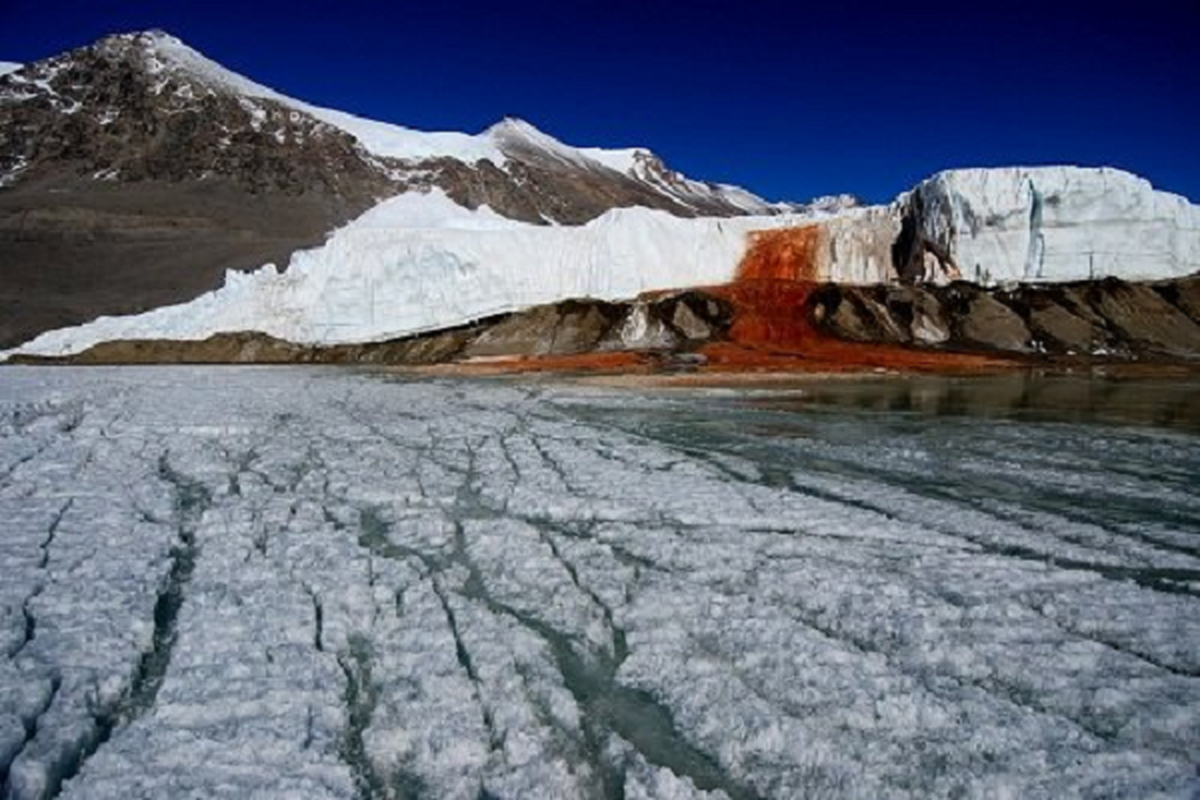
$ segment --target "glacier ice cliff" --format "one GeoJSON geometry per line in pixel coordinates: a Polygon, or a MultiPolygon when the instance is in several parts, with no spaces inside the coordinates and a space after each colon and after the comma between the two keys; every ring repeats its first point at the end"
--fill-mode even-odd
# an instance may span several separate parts
{"type": "Polygon", "coordinates": [[[1139,280],[1179,277],[1200,270],[1200,209],[1183,197],[1155,190],[1147,180],[1110,168],[1040,167],[1033,168],[952,170],[927,179],[899,201],[927,241],[946,251],[966,279],[981,281],[1064,281],[1110,277],[1139,280]]]}

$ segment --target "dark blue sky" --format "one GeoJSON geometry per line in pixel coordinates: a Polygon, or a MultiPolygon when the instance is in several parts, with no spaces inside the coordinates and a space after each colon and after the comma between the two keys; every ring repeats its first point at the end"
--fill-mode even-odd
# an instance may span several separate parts
{"type": "Polygon", "coordinates": [[[236,71],[298,98],[418,128],[477,132],[506,114],[520,116],[572,145],[648,146],[692,177],[737,183],[772,199],[803,199],[820,194],[851,192],[870,200],[886,200],[933,172],[949,167],[1057,163],[1111,165],[1138,172],[1160,187],[1200,200],[1200,58],[1193,44],[1200,29],[1200,1],[1142,0],[1112,12],[1099,3],[937,2],[856,3],[755,0],[496,2],[257,2],[0,0],[0,59],[30,61],[91,41],[107,33],[159,26],[236,71]]]}

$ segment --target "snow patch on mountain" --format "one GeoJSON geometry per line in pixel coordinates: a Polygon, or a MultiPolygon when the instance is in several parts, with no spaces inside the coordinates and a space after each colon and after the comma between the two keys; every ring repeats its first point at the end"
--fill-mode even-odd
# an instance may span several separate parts
{"type": "Polygon", "coordinates": [[[644,148],[605,149],[601,148],[586,147],[578,149],[581,154],[590,159],[622,174],[633,175],[639,157],[651,156],[650,151],[644,148]]]}
{"type": "Polygon", "coordinates": [[[0,61],[0,77],[4,76],[17,71],[21,69],[24,65],[20,63],[0,61]]]}
{"type": "Polygon", "coordinates": [[[202,83],[240,96],[274,101],[310,115],[355,137],[372,156],[412,161],[449,157],[471,165],[483,159],[504,169],[512,150],[551,159],[574,169],[606,168],[643,183],[684,205],[717,201],[752,214],[778,213],[793,210],[788,204],[773,204],[739,187],[710,184],[692,180],[665,167],[660,158],[642,147],[609,151],[601,148],[577,148],[564,143],[527,122],[510,116],[477,135],[454,132],[426,132],[364,118],[342,111],[320,107],[292,98],[230,70],[162,31],[116,36],[117,40],[135,42],[144,49],[151,71],[181,72],[196,78],[202,83]]]}
{"type": "Polygon", "coordinates": [[[484,158],[502,166],[504,157],[485,135],[476,136],[455,132],[423,132],[397,125],[362,118],[346,112],[316,106],[285,95],[230,70],[193,49],[177,38],[159,30],[116,38],[133,40],[144,48],[151,69],[189,74],[208,86],[248,97],[271,100],[311,115],[356,137],[366,150],[375,156],[408,160],[447,157],[471,163],[484,158]]]}
{"type": "Polygon", "coordinates": [[[545,133],[527,121],[513,117],[508,117],[486,130],[482,136],[492,142],[500,149],[515,148],[535,151],[545,156],[549,156],[570,165],[586,168],[595,165],[595,160],[587,157],[582,150],[565,144],[551,135],[545,133]]]}

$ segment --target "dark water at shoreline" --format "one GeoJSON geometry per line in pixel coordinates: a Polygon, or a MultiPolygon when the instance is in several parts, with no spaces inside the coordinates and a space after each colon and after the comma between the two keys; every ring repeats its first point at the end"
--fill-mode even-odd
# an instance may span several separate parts
{"type": "Polygon", "coordinates": [[[937,376],[885,377],[812,382],[795,391],[773,396],[755,396],[745,401],[754,408],[779,411],[850,411],[1007,420],[1018,422],[1054,422],[1125,426],[1147,426],[1200,435],[1200,376],[1164,378],[1119,377],[1100,375],[1048,375],[1029,372],[977,377],[937,376]]]}

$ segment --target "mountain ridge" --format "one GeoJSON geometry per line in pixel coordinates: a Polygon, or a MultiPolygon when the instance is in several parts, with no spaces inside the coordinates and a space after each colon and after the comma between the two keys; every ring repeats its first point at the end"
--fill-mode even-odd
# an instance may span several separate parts
{"type": "Polygon", "coordinates": [[[56,131],[68,146],[65,152],[30,146],[30,138],[46,138],[47,119],[11,111],[5,127],[28,133],[19,140],[0,138],[0,183],[10,185],[48,159],[72,156],[90,166],[99,180],[141,180],[146,170],[128,153],[94,152],[83,139],[100,139],[125,114],[143,115],[159,107],[173,115],[202,113],[225,131],[189,142],[211,163],[169,175],[176,179],[238,174],[227,162],[231,136],[263,132],[293,154],[310,140],[330,140],[335,153],[324,154],[342,171],[355,175],[334,188],[341,193],[367,191],[377,198],[398,191],[437,186],[469,208],[486,203],[504,215],[525,221],[578,224],[618,205],[648,205],[682,216],[778,213],[795,209],[795,204],[771,203],[739,187],[694,180],[668,168],[661,158],[643,146],[615,150],[571,147],[519,118],[505,118],[478,134],[421,131],[299,101],[228,69],[162,31],[110,35],[93,44],[18,68],[0,82],[0,105],[96,118],[84,138],[76,126],[56,131]],[[539,182],[560,196],[570,195],[569,187],[546,177],[565,170],[578,180],[580,172],[588,173],[591,181],[575,181],[582,185],[608,183],[602,197],[581,196],[565,202],[538,202],[539,182]],[[524,203],[510,197],[523,193],[495,185],[504,176],[526,187],[524,203]],[[463,168],[475,172],[476,191],[464,186],[463,168]],[[458,162],[459,169],[448,169],[444,161],[458,162]]]}

